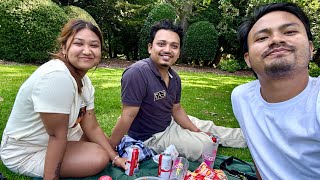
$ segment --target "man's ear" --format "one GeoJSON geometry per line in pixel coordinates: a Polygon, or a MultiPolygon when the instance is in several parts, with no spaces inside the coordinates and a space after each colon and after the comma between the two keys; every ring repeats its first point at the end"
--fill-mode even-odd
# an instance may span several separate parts
{"type": "Polygon", "coordinates": [[[314,50],[314,45],[312,41],[309,41],[309,43],[310,55],[311,55],[310,59],[311,61],[313,56],[314,50]]]}
{"type": "Polygon", "coordinates": [[[150,43],[148,43],[148,53],[151,54],[152,44],[150,43]]]}
{"type": "Polygon", "coordinates": [[[249,68],[251,68],[250,58],[249,57],[249,53],[247,52],[244,54],[244,58],[246,63],[249,68]]]}

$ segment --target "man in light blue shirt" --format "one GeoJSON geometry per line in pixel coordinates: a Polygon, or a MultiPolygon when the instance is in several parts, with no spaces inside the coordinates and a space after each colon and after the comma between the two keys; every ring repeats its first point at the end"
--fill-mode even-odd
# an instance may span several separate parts
{"type": "Polygon", "coordinates": [[[287,179],[294,180],[319,179],[320,175],[320,120],[319,103],[320,79],[310,77],[308,73],[308,65],[312,55],[313,49],[312,36],[310,29],[309,21],[302,9],[291,3],[274,3],[263,6],[256,10],[252,18],[247,20],[240,26],[239,31],[240,40],[243,47],[244,57],[247,64],[253,71],[258,79],[254,81],[241,85],[235,88],[232,93],[232,99],[233,111],[242,129],[255,164],[257,168],[257,176],[261,179],[274,180],[287,179]]]}

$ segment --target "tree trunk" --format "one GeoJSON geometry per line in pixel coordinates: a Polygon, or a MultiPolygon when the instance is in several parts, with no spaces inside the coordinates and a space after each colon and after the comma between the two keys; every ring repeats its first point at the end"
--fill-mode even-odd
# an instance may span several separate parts
{"type": "Polygon", "coordinates": [[[108,45],[108,54],[111,59],[112,57],[112,44],[110,38],[111,40],[110,36],[111,37],[109,32],[107,33],[108,45]]]}
{"type": "Polygon", "coordinates": [[[138,46],[139,45],[135,44],[133,50],[133,60],[138,60],[138,46]]]}
{"type": "Polygon", "coordinates": [[[182,29],[183,27],[183,30],[184,34],[187,30],[188,26],[188,19],[192,12],[192,8],[193,2],[191,0],[187,0],[183,2],[182,9],[180,9],[180,12],[178,12],[179,17],[181,25],[182,29]]]}
{"type": "Polygon", "coordinates": [[[217,66],[219,63],[221,59],[222,55],[222,52],[219,47],[216,51],[216,54],[214,60],[212,61],[212,65],[215,64],[217,66]]]}

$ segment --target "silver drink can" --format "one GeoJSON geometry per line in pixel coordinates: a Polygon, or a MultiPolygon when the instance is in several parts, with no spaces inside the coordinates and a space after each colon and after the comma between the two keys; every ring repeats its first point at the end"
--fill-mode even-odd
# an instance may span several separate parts
{"type": "Polygon", "coordinates": [[[169,179],[172,168],[172,159],[170,154],[161,153],[159,156],[158,165],[158,177],[163,178],[161,179],[167,180],[169,179]]]}

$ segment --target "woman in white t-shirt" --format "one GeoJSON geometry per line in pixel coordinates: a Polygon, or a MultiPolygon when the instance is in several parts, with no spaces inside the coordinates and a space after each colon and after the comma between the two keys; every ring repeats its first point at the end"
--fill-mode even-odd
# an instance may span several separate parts
{"type": "Polygon", "coordinates": [[[5,129],[3,133],[0,152],[2,162],[13,172],[34,177],[44,177],[44,179],[59,179],[59,177],[84,177],[93,175],[99,173],[112,160],[112,164],[125,169],[125,163],[126,159],[120,158],[111,147],[105,134],[97,122],[94,110],[94,89],[89,78],[86,74],[88,70],[98,65],[100,61],[103,41],[102,35],[99,29],[91,23],[80,19],[72,19],[63,27],[59,40],[61,49],[57,53],[52,55],[56,58],[39,67],[24,83],[20,88],[18,93],[10,116],[5,129]]]}

